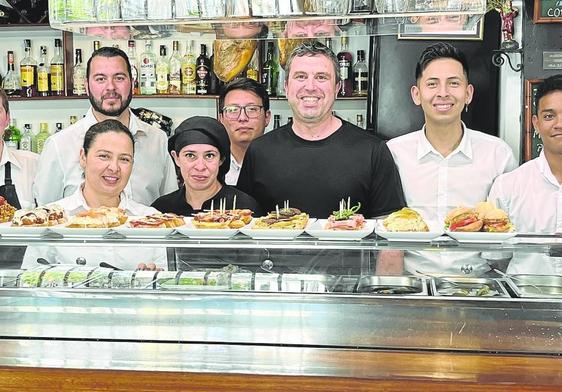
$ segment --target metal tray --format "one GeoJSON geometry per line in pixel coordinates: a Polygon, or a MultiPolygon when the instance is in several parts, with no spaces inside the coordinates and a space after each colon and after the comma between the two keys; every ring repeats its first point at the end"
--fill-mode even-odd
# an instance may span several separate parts
{"type": "Polygon", "coordinates": [[[432,295],[437,296],[452,296],[478,298],[503,297],[511,297],[501,282],[505,279],[489,278],[450,277],[438,278],[433,277],[430,282],[432,295]]]}
{"type": "Polygon", "coordinates": [[[337,276],[332,286],[329,290],[330,292],[341,293],[353,293],[357,291],[357,287],[360,276],[356,275],[341,275],[337,276]]]}
{"type": "Polygon", "coordinates": [[[281,282],[282,291],[287,292],[320,293],[324,293],[329,291],[328,289],[333,286],[335,278],[333,275],[315,274],[283,274],[281,282]]]}
{"type": "Polygon", "coordinates": [[[521,274],[519,275],[513,275],[506,279],[506,281],[509,286],[518,297],[527,298],[562,298],[562,276],[556,275],[529,275],[521,274]]]}
{"type": "Polygon", "coordinates": [[[364,276],[360,278],[357,287],[357,292],[379,295],[428,295],[426,280],[422,277],[408,276],[364,276]]]}

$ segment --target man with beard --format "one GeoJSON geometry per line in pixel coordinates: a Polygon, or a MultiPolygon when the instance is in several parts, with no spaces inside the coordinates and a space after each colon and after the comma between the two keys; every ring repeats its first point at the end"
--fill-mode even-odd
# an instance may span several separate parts
{"type": "MultiPolygon", "coordinates": [[[[164,132],[141,121],[128,109],[132,98],[132,87],[131,68],[126,54],[118,48],[102,47],[93,53],[87,64],[87,82],[86,86],[91,106],[85,117],[74,124],[48,138],[39,160],[39,169],[33,185],[33,192],[39,206],[73,194],[78,186],[83,182],[82,173],[79,163],[79,154],[86,131],[94,124],[109,119],[114,119],[119,121],[130,129],[135,141],[135,160],[131,177],[124,191],[128,197],[149,206],[155,199],[178,189],[174,165],[167,151],[167,138],[164,132]]],[[[119,180],[114,178],[101,178],[109,183],[119,180]]]]}

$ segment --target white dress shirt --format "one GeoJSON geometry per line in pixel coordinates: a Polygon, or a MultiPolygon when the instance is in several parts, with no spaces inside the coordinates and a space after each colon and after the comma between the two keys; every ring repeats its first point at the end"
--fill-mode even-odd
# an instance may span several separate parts
{"type": "Polygon", "coordinates": [[[9,147],[5,143],[0,160],[0,185],[5,184],[5,163],[11,162],[11,175],[12,181],[16,189],[16,193],[19,201],[22,208],[31,208],[35,206],[34,199],[32,192],[32,187],[33,181],[37,172],[37,168],[39,155],[30,151],[15,150],[9,147]]]}
{"type": "MultiPolygon", "coordinates": [[[[84,136],[87,130],[97,122],[91,107],[85,117],[74,124],[48,138],[39,159],[39,169],[33,185],[33,192],[39,206],[47,204],[73,194],[82,182],[82,170],[79,164],[79,152],[83,145],[84,136]]],[[[178,188],[174,165],[167,149],[167,138],[164,132],[140,120],[131,111],[130,116],[129,128],[135,140],[135,152],[133,170],[129,181],[124,191],[128,197],[144,204],[149,205],[160,196],[173,192],[178,188]]]]}
{"type": "MultiPolygon", "coordinates": [[[[527,162],[517,169],[509,173],[499,176],[494,183],[490,192],[489,201],[497,203],[499,207],[508,212],[510,219],[519,233],[562,233],[562,186],[553,174],[543,152],[538,157],[527,162]]],[[[543,254],[521,253],[515,252],[507,271],[513,274],[521,273],[536,274],[557,274],[562,275],[562,257],[553,257],[543,254]]]]}
{"type": "MultiPolygon", "coordinates": [[[[442,229],[447,211],[458,206],[473,206],[478,202],[486,200],[491,186],[496,177],[517,167],[517,163],[509,146],[499,138],[469,129],[463,124],[463,136],[457,148],[445,158],[431,145],[425,134],[425,128],[390,140],[387,144],[398,167],[407,205],[419,212],[431,227],[442,229]]],[[[411,273],[419,272],[477,276],[489,271],[488,263],[475,252],[439,251],[435,252],[409,252],[405,258],[405,269],[411,273]]]]}
{"type": "MultiPolygon", "coordinates": [[[[25,269],[38,267],[37,258],[43,258],[51,263],[68,264],[76,265],[76,259],[82,257],[86,259],[86,265],[94,267],[103,261],[123,270],[135,270],[139,263],[146,263],[153,262],[159,267],[167,270],[167,256],[165,247],[157,248],[127,245],[121,246],[107,246],[110,244],[104,244],[100,246],[68,246],[64,245],[42,246],[28,246],[21,267],[25,269]]],[[[90,209],[85,200],[80,186],[73,194],[54,203],[62,206],[70,217],[76,213],[90,209]]],[[[123,192],[121,198],[119,207],[125,210],[128,216],[143,216],[158,212],[156,209],[143,205],[132,200],[123,192]]]]}
{"type": "Polygon", "coordinates": [[[230,168],[228,172],[226,173],[225,177],[225,181],[226,185],[229,185],[236,186],[240,173],[243,164],[239,164],[236,160],[232,154],[231,153],[230,160],[230,168]]]}

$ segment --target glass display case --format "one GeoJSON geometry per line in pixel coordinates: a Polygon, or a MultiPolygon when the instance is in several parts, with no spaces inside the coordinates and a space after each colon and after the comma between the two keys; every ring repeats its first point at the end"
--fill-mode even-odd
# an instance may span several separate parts
{"type": "Polygon", "coordinates": [[[320,239],[306,233],[287,238],[254,239],[241,233],[231,233],[223,238],[171,231],[88,232],[56,234],[48,231],[13,234],[4,226],[0,240],[1,248],[24,246],[43,249],[56,248],[59,253],[83,248],[84,255],[70,264],[51,264],[40,256],[24,270],[13,265],[0,271],[0,330],[2,350],[0,366],[67,367],[90,369],[160,370],[228,373],[239,372],[294,375],[353,376],[351,371],[324,359],[303,355],[308,350],[341,350],[354,353],[375,350],[401,350],[431,353],[470,353],[557,357],[562,351],[562,275],[505,275],[505,269],[512,257],[557,257],[559,236],[517,236],[495,243],[457,241],[445,235],[423,240],[389,241],[373,233],[362,239],[331,238],[320,239]],[[416,252],[472,252],[489,265],[489,271],[477,277],[460,269],[458,275],[400,273],[403,253],[416,252]],[[127,253],[131,249],[142,252],[157,248],[165,252],[169,263],[163,271],[132,271],[95,258],[95,254],[127,253]],[[164,358],[154,352],[156,346],[169,353],[164,358]],[[268,354],[256,354],[256,347],[277,352],[268,354]],[[289,357],[296,365],[285,367],[289,357]],[[280,351],[293,350],[287,358],[280,351]],[[187,346],[191,356],[185,361],[187,346]]]}

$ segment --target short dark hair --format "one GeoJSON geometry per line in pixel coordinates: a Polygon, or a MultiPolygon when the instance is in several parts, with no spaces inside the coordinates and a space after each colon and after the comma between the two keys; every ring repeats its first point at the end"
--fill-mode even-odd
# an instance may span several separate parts
{"type": "Polygon", "coordinates": [[[295,48],[288,57],[285,68],[286,72],[285,80],[287,81],[289,77],[290,69],[292,63],[295,57],[311,56],[318,55],[323,55],[327,57],[332,63],[334,67],[336,82],[337,83],[341,81],[340,69],[338,60],[336,56],[331,49],[326,46],[320,42],[315,40],[310,40],[303,43],[295,48]]]}
{"type": "Polygon", "coordinates": [[[443,58],[449,58],[460,62],[463,68],[467,81],[469,78],[469,67],[464,53],[454,46],[448,43],[443,42],[439,42],[427,47],[422,53],[416,66],[415,75],[415,80],[418,81],[423,72],[432,61],[443,58]]]}
{"type": "Polygon", "coordinates": [[[552,76],[551,76],[546,79],[541,83],[537,89],[536,95],[536,99],[537,109],[541,99],[545,96],[553,92],[558,91],[562,91],[562,74],[557,74],[552,76]]]}
{"type": "Polygon", "coordinates": [[[6,114],[10,113],[9,112],[9,105],[8,98],[3,88],[0,88],[0,100],[2,101],[1,103],[4,108],[6,114]]]}
{"type": "Polygon", "coordinates": [[[242,78],[233,81],[227,84],[221,91],[219,98],[219,108],[221,112],[223,110],[226,95],[231,91],[236,90],[241,90],[251,92],[261,98],[264,111],[267,112],[270,107],[269,97],[267,92],[264,86],[256,81],[252,79],[248,78],[242,78]]]}
{"type": "Polygon", "coordinates": [[[134,153],[134,138],[129,129],[119,121],[114,119],[109,119],[99,122],[91,126],[87,131],[84,137],[83,146],[84,153],[87,155],[91,146],[94,142],[98,135],[103,134],[109,132],[113,132],[126,134],[130,139],[132,143],[134,153]]]}
{"type": "Polygon", "coordinates": [[[88,79],[90,74],[91,64],[92,60],[96,57],[104,57],[108,58],[115,57],[121,57],[125,61],[127,68],[129,78],[132,79],[132,75],[131,66],[128,57],[125,52],[118,48],[112,47],[102,47],[97,50],[93,52],[87,63],[86,74],[86,78],[88,79]]]}

